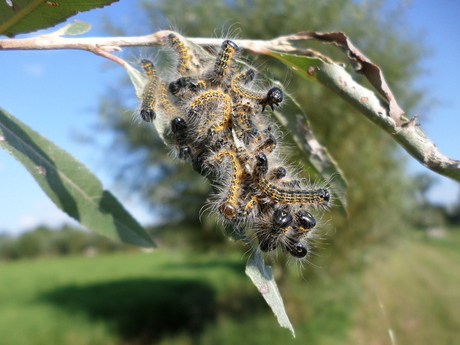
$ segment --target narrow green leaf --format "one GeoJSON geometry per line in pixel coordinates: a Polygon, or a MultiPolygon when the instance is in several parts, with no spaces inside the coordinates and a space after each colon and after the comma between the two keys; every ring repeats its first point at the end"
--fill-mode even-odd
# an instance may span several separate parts
{"type": "Polygon", "coordinates": [[[10,37],[20,33],[26,33],[53,26],[64,21],[77,13],[90,10],[96,8],[101,8],[119,0],[94,0],[90,1],[84,0],[60,0],[54,1],[32,0],[12,0],[10,1],[0,1],[0,34],[10,37]]]}
{"type": "Polygon", "coordinates": [[[282,53],[271,51],[270,55],[276,58],[281,61],[289,67],[296,73],[302,77],[307,79],[316,81],[314,70],[322,66],[325,62],[317,57],[310,57],[297,55],[293,54],[282,53]]]}
{"type": "Polygon", "coordinates": [[[127,72],[130,79],[135,89],[135,93],[137,98],[140,99],[142,96],[143,90],[147,82],[147,78],[140,71],[133,67],[127,62],[125,60],[125,64],[124,67],[127,72]]]}
{"type": "Polygon", "coordinates": [[[272,310],[281,326],[289,329],[295,338],[295,332],[291,323],[285,310],[284,303],[273,275],[271,267],[267,265],[265,265],[259,251],[251,242],[246,235],[245,229],[240,227],[227,228],[227,235],[235,240],[240,240],[244,242],[249,246],[252,253],[252,257],[248,261],[246,265],[245,273],[251,280],[272,310]]]}
{"type": "MultiPolygon", "coordinates": [[[[284,63],[296,73],[307,80],[314,81],[326,87],[335,93],[362,113],[370,120],[377,124],[381,128],[392,134],[396,134],[394,121],[387,121],[387,116],[390,116],[388,103],[381,98],[374,92],[364,87],[355,81],[343,66],[318,57],[310,57],[276,52],[272,51],[270,54],[284,63]]],[[[395,110],[396,115],[398,110],[395,110]]],[[[399,107],[395,105],[396,109],[399,107]]]]}
{"type": "Polygon", "coordinates": [[[285,311],[284,304],[276,283],[274,279],[271,267],[264,264],[262,259],[258,251],[254,249],[254,257],[248,260],[245,272],[250,278],[274,313],[280,325],[281,326],[289,329],[295,338],[295,331],[285,311]]]}
{"type": "Polygon", "coordinates": [[[66,25],[66,30],[64,34],[65,35],[73,35],[71,36],[79,35],[83,34],[87,32],[91,29],[92,25],[88,23],[81,21],[77,20],[73,20],[75,21],[66,25]]]}
{"type": "Polygon", "coordinates": [[[29,172],[52,201],[63,211],[89,229],[115,239],[128,243],[145,247],[153,247],[154,244],[148,235],[138,223],[124,208],[110,192],[103,190],[101,183],[87,168],[68,153],[9,114],[0,109],[0,147],[4,149],[19,161],[29,172]]]}
{"type": "Polygon", "coordinates": [[[309,163],[308,168],[312,168],[316,173],[318,177],[328,182],[331,187],[331,191],[334,197],[339,203],[334,206],[338,206],[341,213],[345,216],[347,215],[346,207],[347,203],[346,198],[347,182],[340,168],[334,159],[327,150],[326,147],[322,146],[314,134],[308,118],[295,99],[288,94],[285,94],[289,101],[285,108],[288,108],[290,113],[296,114],[295,119],[289,119],[279,111],[275,111],[274,114],[277,119],[288,131],[287,138],[291,137],[298,149],[300,154],[296,157],[300,162],[305,161],[305,153],[309,163]]]}
{"type": "Polygon", "coordinates": [[[67,24],[55,31],[51,33],[46,35],[46,37],[58,37],[68,35],[74,36],[83,34],[87,32],[92,28],[91,24],[82,21],[76,20],[73,21],[75,22],[67,24]]]}

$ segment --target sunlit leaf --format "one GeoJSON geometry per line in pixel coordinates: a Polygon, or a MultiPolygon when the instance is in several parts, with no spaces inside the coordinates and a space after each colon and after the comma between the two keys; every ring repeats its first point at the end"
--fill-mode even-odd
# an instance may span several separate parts
{"type": "MultiPolygon", "coordinates": [[[[128,243],[145,247],[153,247],[154,244],[148,235],[138,223],[124,208],[110,192],[104,190],[100,182],[87,168],[68,153],[9,114],[0,109],[0,147],[4,149],[19,161],[29,172],[52,201],[63,211],[89,229],[112,238],[128,243]]],[[[2,181],[3,184],[9,181],[2,181]]]]}
{"type": "Polygon", "coordinates": [[[0,1],[0,34],[10,37],[20,33],[26,33],[53,26],[64,21],[68,18],[80,12],[87,11],[96,8],[101,8],[119,0],[94,0],[90,1],[82,0],[62,0],[54,1],[32,0],[11,0],[7,1],[0,1]]]}
{"type": "Polygon", "coordinates": [[[284,304],[276,283],[274,279],[271,267],[264,264],[260,254],[255,250],[253,255],[254,257],[248,260],[245,272],[250,278],[274,313],[280,325],[281,326],[289,329],[295,338],[295,331],[285,311],[284,304]]]}
{"type": "Polygon", "coordinates": [[[74,36],[83,34],[87,32],[92,28],[91,24],[82,21],[76,20],[74,20],[74,22],[67,24],[55,31],[49,34],[43,35],[41,36],[52,37],[58,37],[68,35],[74,36]]]}
{"type": "Polygon", "coordinates": [[[295,332],[287,314],[285,309],[283,300],[276,283],[270,266],[264,264],[263,259],[260,254],[260,251],[255,248],[245,233],[245,229],[240,227],[235,227],[227,231],[228,235],[235,240],[240,240],[246,243],[251,248],[252,256],[248,261],[246,265],[245,273],[251,280],[272,310],[281,326],[289,329],[295,338],[295,332]]]}

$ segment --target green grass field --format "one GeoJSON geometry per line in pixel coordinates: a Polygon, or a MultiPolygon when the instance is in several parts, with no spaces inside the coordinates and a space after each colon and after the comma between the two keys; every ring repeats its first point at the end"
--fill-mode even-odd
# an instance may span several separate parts
{"type": "Polygon", "coordinates": [[[442,344],[460,344],[460,234],[457,232],[445,239],[421,239],[400,244],[396,249],[388,253],[366,271],[361,300],[356,311],[356,321],[352,333],[353,344],[391,344],[388,333],[390,329],[395,337],[395,344],[415,344],[419,345],[442,344]]]}
{"type": "Polygon", "coordinates": [[[394,344],[460,344],[460,241],[458,237],[445,240],[412,240],[372,257],[370,266],[361,274],[349,274],[337,279],[320,279],[313,281],[299,277],[298,270],[292,269],[280,287],[289,314],[296,330],[297,338],[293,340],[288,330],[278,327],[275,317],[244,273],[245,259],[239,254],[209,253],[205,254],[160,250],[150,254],[136,253],[107,255],[89,258],[84,257],[54,258],[0,264],[0,345],[109,344],[331,344],[391,344],[389,329],[396,339],[394,344]]]}

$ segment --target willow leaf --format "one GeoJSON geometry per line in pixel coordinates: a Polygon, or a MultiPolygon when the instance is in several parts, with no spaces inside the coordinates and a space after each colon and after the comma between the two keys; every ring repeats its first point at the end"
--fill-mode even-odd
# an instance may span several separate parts
{"type": "Polygon", "coordinates": [[[11,37],[17,34],[30,32],[54,26],[64,21],[68,18],[80,12],[86,11],[97,8],[101,8],[119,0],[94,0],[90,1],[84,0],[47,1],[39,0],[11,0],[9,1],[0,1],[0,34],[11,37]]]}
{"type": "Polygon", "coordinates": [[[52,201],[63,211],[89,229],[112,238],[131,244],[146,247],[153,247],[154,244],[148,235],[139,224],[124,208],[110,192],[103,189],[102,184],[85,166],[68,153],[0,108],[0,147],[4,149],[20,162],[29,172],[52,201]]]}

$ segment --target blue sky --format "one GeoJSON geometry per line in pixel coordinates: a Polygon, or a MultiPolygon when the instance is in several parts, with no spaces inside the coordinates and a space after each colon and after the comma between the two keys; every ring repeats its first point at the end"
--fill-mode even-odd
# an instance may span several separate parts
{"type": "MultiPolygon", "coordinates": [[[[72,154],[86,165],[101,179],[105,188],[110,190],[121,199],[130,212],[143,223],[153,222],[155,217],[142,207],[139,201],[118,190],[104,163],[103,152],[95,152],[94,147],[83,145],[74,139],[78,133],[88,134],[90,126],[97,124],[98,99],[123,71],[121,67],[103,68],[108,62],[86,51],[12,51],[0,52],[0,63],[2,67],[0,93],[0,106],[72,154]]],[[[429,109],[429,114],[422,106],[409,116],[420,113],[423,130],[434,142],[442,153],[452,158],[460,159],[460,73],[457,67],[460,60],[460,47],[458,35],[460,31],[460,1],[452,0],[417,0],[409,3],[405,9],[409,25],[416,31],[422,30],[424,42],[434,53],[423,61],[423,67],[430,73],[419,78],[419,85],[428,89],[428,99],[436,99],[439,103],[429,109]]],[[[18,233],[41,224],[55,226],[73,221],[53,205],[23,167],[4,151],[0,149],[0,232],[18,233]]],[[[119,23],[129,23],[132,14],[138,13],[132,1],[123,0],[105,8],[79,14],[69,20],[78,19],[92,24],[93,28],[87,36],[99,36],[103,35],[100,18],[105,15],[119,23]]],[[[432,201],[449,205],[460,197],[459,184],[430,172],[408,156],[408,169],[412,172],[424,172],[436,178],[437,182],[428,195],[432,201]]],[[[308,23],[298,31],[308,29],[308,23]]]]}

